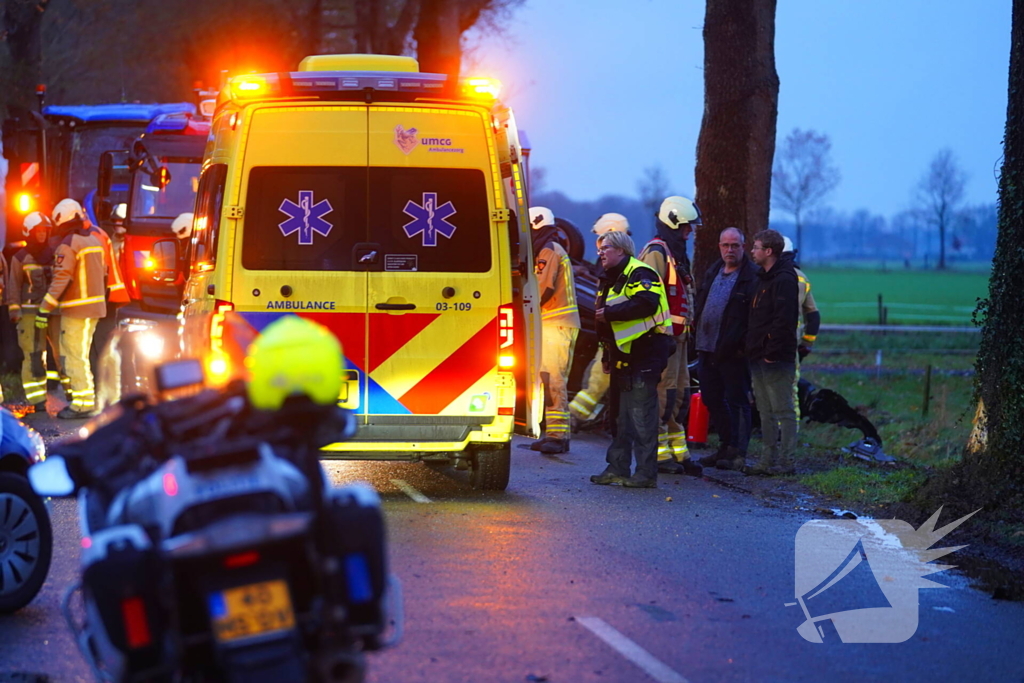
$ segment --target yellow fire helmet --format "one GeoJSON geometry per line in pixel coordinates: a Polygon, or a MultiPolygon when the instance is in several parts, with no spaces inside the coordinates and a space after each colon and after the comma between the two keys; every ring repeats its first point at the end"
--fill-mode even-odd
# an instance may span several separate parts
{"type": "Polygon", "coordinates": [[[294,315],[287,315],[267,326],[250,347],[245,362],[250,374],[247,390],[250,401],[254,407],[264,410],[278,410],[289,396],[304,395],[316,403],[327,405],[338,401],[342,384],[343,358],[342,347],[335,335],[322,325],[294,315]]]}

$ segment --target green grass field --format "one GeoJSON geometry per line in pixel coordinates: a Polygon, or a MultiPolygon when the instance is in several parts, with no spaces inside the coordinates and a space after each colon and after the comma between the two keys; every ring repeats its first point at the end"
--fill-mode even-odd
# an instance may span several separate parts
{"type": "Polygon", "coordinates": [[[988,296],[988,273],[950,271],[880,270],[811,267],[805,270],[812,287],[812,293],[821,312],[823,324],[878,324],[878,294],[883,295],[883,305],[888,307],[888,323],[914,325],[930,324],[968,326],[978,298],[988,296]]]}

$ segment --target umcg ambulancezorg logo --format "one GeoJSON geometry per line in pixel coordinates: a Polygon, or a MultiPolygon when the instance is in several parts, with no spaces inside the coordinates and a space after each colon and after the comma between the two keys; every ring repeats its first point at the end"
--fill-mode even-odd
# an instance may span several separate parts
{"type": "Polygon", "coordinates": [[[840,641],[844,643],[897,643],[907,641],[917,631],[919,614],[919,588],[945,587],[923,577],[952,567],[930,562],[966,546],[939,548],[931,547],[977,512],[971,513],[936,530],[935,526],[941,512],[941,507],[918,529],[901,520],[813,520],[804,524],[797,533],[795,549],[795,603],[786,603],[787,607],[799,606],[806,620],[796,629],[804,639],[816,643],[840,641]]]}

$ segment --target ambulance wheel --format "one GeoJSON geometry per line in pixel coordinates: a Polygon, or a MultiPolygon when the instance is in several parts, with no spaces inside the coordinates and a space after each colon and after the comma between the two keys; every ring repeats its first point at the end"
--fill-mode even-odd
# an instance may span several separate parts
{"type": "Polygon", "coordinates": [[[0,472],[0,614],[12,613],[28,604],[40,590],[48,573],[52,552],[52,531],[48,514],[44,501],[32,489],[26,477],[10,472],[0,472]]]}
{"type": "Polygon", "coordinates": [[[474,489],[488,491],[504,491],[509,483],[511,460],[511,444],[509,443],[496,450],[477,450],[474,454],[470,476],[470,483],[474,489]]]}
{"type": "Polygon", "coordinates": [[[571,259],[578,261],[584,260],[586,244],[582,234],[579,229],[571,222],[565,219],[556,217],[555,224],[559,231],[560,241],[571,259]]]}

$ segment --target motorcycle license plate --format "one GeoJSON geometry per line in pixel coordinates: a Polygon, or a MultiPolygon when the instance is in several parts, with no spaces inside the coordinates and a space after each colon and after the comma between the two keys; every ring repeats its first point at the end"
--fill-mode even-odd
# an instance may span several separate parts
{"type": "Polygon", "coordinates": [[[281,579],[236,587],[211,593],[207,598],[214,633],[218,642],[227,642],[290,629],[294,627],[294,615],[287,583],[281,579]]]}

